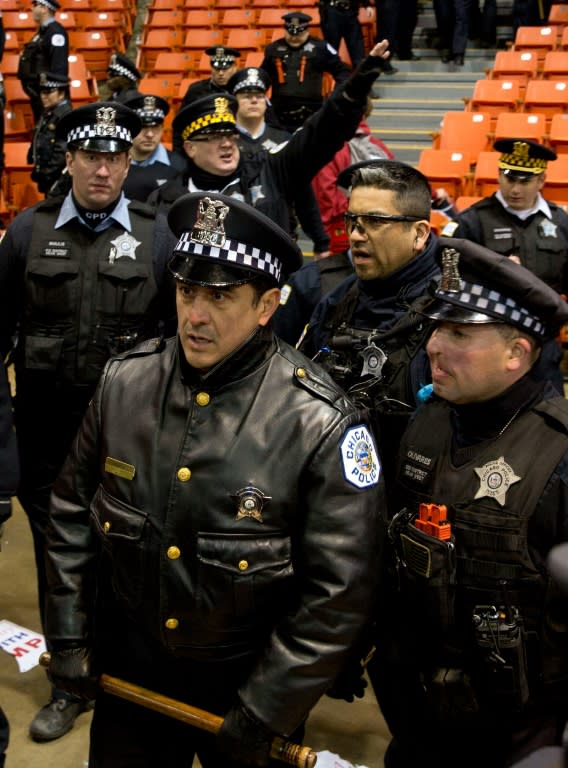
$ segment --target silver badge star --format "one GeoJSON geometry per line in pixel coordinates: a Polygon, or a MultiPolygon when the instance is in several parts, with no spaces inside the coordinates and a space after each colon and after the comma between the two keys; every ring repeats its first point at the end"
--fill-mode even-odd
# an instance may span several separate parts
{"type": "Polygon", "coordinates": [[[380,380],[382,377],[382,368],[387,360],[387,356],[382,349],[381,349],[372,343],[360,353],[363,358],[364,362],[362,373],[363,376],[368,374],[380,380]]]}
{"type": "Polygon", "coordinates": [[[480,468],[475,468],[475,472],[480,479],[480,486],[474,498],[476,499],[487,497],[495,499],[501,506],[505,506],[506,494],[510,486],[523,479],[519,476],[517,476],[511,466],[505,461],[503,455],[497,459],[490,461],[480,468]]]}
{"type": "Polygon", "coordinates": [[[557,238],[557,225],[548,219],[544,219],[541,223],[539,227],[541,231],[542,237],[546,237],[557,238]]]}
{"type": "Polygon", "coordinates": [[[126,232],[123,233],[110,242],[114,246],[111,250],[109,256],[109,262],[113,264],[116,259],[123,257],[127,257],[136,260],[136,256],[135,252],[137,247],[142,243],[126,232]]]}

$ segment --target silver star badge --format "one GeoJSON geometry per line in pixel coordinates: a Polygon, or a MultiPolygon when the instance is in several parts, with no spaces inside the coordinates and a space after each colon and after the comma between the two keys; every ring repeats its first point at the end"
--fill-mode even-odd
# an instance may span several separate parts
{"type": "Polygon", "coordinates": [[[382,377],[382,368],[387,360],[387,356],[381,348],[377,347],[373,342],[360,353],[363,358],[364,362],[362,373],[363,376],[368,374],[380,380],[382,377]]]}
{"type": "Polygon", "coordinates": [[[113,240],[111,242],[113,247],[110,252],[109,257],[109,262],[113,264],[117,258],[126,257],[136,260],[136,256],[135,252],[137,247],[142,243],[126,232],[124,232],[113,240]]]}
{"type": "Polygon", "coordinates": [[[476,499],[487,497],[495,499],[501,506],[505,506],[506,494],[510,486],[523,479],[519,476],[517,476],[511,466],[506,462],[503,456],[495,460],[490,461],[480,468],[475,468],[475,472],[480,479],[480,486],[474,498],[476,499]]]}
{"type": "Polygon", "coordinates": [[[239,520],[246,517],[250,517],[262,523],[263,522],[262,513],[263,508],[271,499],[271,497],[264,495],[261,490],[251,485],[249,485],[239,490],[230,496],[238,502],[238,511],[235,519],[239,520]]]}
{"type": "Polygon", "coordinates": [[[544,219],[539,226],[539,228],[543,237],[557,238],[557,225],[548,219],[544,219]]]}

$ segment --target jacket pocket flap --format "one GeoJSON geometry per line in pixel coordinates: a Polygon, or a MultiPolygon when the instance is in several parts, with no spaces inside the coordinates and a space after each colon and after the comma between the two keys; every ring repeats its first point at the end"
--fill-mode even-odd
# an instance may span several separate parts
{"type": "Polygon", "coordinates": [[[197,557],[202,563],[224,569],[236,573],[248,575],[270,569],[280,570],[283,566],[289,565],[291,560],[291,545],[290,538],[286,536],[272,536],[268,537],[238,536],[227,534],[210,535],[198,534],[197,541],[197,557]]]}
{"type": "Polygon", "coordinates": [[[56,260],[42,259],[30,262],[28,269],[29,274],[47,278],[57,277],[61,275],[77,275],[79,271],[79,264],[61,259],[56,260]]]}
{"type": "Polygon", "coordinates": [[[134,542],[141,539],[143,531],[148,515],[140,510],[128,505],[112,496],[105,490],[103,486],[99,486],[91,505],[91,510],[94,521],[99,533],[103,537],[110,536],[128,539],[134,542]]]}
{"type": "Polygon", "coordinates": [[[149,265],[135,261],[129,258],[123,258],[113,263],[107,262],[100,262],[98,265],[98,273],[107,277],[122,280],[126,280],[146,278],[149,272],[149,265]]]}

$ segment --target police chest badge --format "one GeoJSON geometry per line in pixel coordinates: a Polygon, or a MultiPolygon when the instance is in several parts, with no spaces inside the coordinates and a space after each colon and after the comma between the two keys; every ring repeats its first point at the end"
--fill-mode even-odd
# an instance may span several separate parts
{"type": "Polygon", "coordinates": [[[509,487],[522,479],[520,476],[517,476],[511,466],[506,462],[503,456],[495,460],[490,461],[480,468],[475,468],[475,472],[480,480],[480,486],[474,498],[477,499],[486,497],[495,499],[501,506],[505,505],[507,491],[509,487]]]}
{"type": "Polygon", "coordinates": [[[372,487],[378,483],[380,475],[380,464],[372,436],[364,424],[348,429],[340,444],[340,452],[345,480],[358,488],[372,487]]]}
{"type": "Polygon", "coordinates": [[[126,232],[124,232],[112,241],[111,240],[112,247],[109,254],[109,261],[112,265],[117,258],[125,257],[136,260],[136,248],[142,243],[136,240],[133,236],[126,232]]]}
{"type": "Polygon", "coordinates": [[[238,490],[235,494],[231,494],[231,498],[237,501],[238,505],[238,509],[235,520],[240,520],[246,517],[252,518],[262,523],[263,522],[262,511],[265,505],[270,502],[272,497],[267,496],[259,489],[251,485],[238,490]]]}
{"type": "Polygon", "coordinates": [[[364,361],[362,372],[363,376],[368,374],[378,379],[382,379],[382,370],[384,365],[387,360],[387,356],[383,350],[377,347],[373,342],[360,353],[364,361]]]}
{"type": "Polygon", "coordinates": [[[557,225],[548,219],[544,219],[538,226],[539,233],[544,237],[557,238],[557,225]]]}

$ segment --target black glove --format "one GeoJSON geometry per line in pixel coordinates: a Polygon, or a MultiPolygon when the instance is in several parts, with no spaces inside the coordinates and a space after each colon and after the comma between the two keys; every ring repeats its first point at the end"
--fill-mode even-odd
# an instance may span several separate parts
{"type": "Polygon", "coordinates": [[[96,697],[97,689],[97,680],[91,673],[91,651],[86,647],[52,651],[47,674],[49,679],[54,686],[70,694],[86,700],[91,700],[96,697]]]}
{"type": "Polygon", "coordinates": [[[217,737],[218,748],[220,752],[234,761],[261,768],[268,765],[272,741],[276,735],[253,715],[244,705],[240,704],[229,711],[225,718],[217,737]]]}
{"type": "Polygon", "coordinates": [[[344,93],[352,100],[359,103],[364,103],[368,96],[375,81],[381,73],[381,65],[385,61],[379,56],[369,56],[363,59],[346,83],[344,89],[344,93]]]}
{"type": "Polygon", "coordinates": [[[352,655],[345,663],[337,677],[330,687],[326,692],[328,696],[334,699],[342,699],[350,703],[356,698],[363,698],[368,683],[364,677],[365,668],[361,660],[352,655]]]}

